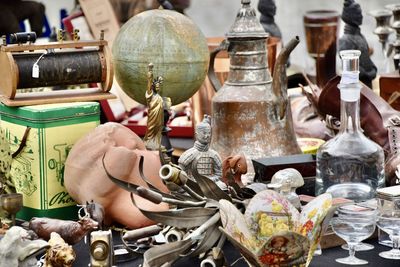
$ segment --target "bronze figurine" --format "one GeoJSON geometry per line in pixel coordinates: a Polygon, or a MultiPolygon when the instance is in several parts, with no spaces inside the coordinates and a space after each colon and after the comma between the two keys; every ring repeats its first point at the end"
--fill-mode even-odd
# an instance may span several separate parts
{"type": "Polygon", "coordinates": [[[153,80],[153,65],[151,62],[148,66],[148,79],[146,95],[146,100],[148,108],[147,117],[147,130],[144,139],[145,145],[148,150],[159,150],[161,142],[161,138],[164,121],[164,108],[163,99],[159,93],[161,85],[163,81],[162,77],[157,77],[157,79],[153,80]]]}

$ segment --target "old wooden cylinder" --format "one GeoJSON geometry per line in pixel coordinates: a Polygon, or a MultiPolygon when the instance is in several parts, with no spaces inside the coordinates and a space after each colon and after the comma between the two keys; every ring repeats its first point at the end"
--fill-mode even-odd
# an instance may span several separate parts
{"type": "Polygon", "coordinates": [[[77,52],[63,52],[50,54],[36,53],[31,53],[15,54],[14,57],[15,62],[18,68],[19,76],[17,85],[17,89],[41,87],[61,85],[69,85],[99,82],[103,82],[106,77],[106,72],[105,61],[103,53],[98,51],[81,51],[77,52]],[[32,77],[32,68],[35,63],[39,68],[39,77],[37,78],[32,77]]]}
{"type": "Polygon", "coordinates": [[[307,49],[310,56],[316,59],[316,77],[318,86],[323,86],[331,78],[335,76],[336,72],[336,49],[337,35],[339,20],[339,15],[336,11],[326,10],[310,10],[304,16],[304,23],[307,49]]]}

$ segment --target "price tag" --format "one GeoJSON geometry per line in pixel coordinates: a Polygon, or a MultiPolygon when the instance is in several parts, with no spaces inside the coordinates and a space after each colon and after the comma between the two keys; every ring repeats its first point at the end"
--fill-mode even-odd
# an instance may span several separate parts
{"type": "Polygon", "coordinates": [[[34,63],[32,69],[32,77],[35,78],[39,78],[39,67],[37,63],[34,63]]]}

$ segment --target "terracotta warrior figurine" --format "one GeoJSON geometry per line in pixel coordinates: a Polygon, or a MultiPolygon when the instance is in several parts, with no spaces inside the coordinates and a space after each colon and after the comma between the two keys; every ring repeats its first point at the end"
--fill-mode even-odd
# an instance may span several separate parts
{"type": "Polygon", "coordinates": [[[219,182],[222,175],[222,166],[221,159],[217,152],[209,148],[211,140],[211,123],[209,115],[204,115],[203,121],[196,126],[195,136],[196,140],[194,146],[183,153],[180,157],[178,162],[180,166],[189,176],[193,178],[192,173],[193,168],[197,169],[199,173],[209,178],[215,182],[219,182]],[[198,158],[197,164],[195,167],[193,163],[196,158],[198,158]]]}
{"type": "Polygon", "coordinates": [[[147,130],[144,139],[145,145],[148,150],[159,150],[161,142],[161,138],[164,120],[164,111],[163,98],[159,94],[160,86],[163,81],[162,77],[159,77],[155,80],[153,80],[153,65],[151,62],[148,67],[148,82],[146,94],[146,99],[148,108],[147,119],[147,130]]]}
{"type": "Polygon", "coordinates": [[[361,52],[359,68],[360,70],[359,78],[362,82],[370,88],[372,87],[371,81],[376,77],[377,72],[377,68],[370,58],[369,55],[369,49],[368,44],[365,38],[360,31],[360,26],[363,20],[362,11],[359,4],[352,0],[345,0],[344,3],[341,19],[345,22],[344,34],[339,40],[339,47],[338,52],[344,50],[349,50],[353,49],[362,51],[361,52]]]}
{"type": "Polygon", "coordinates": [[[282,38],[282,35],[280,30],[278,26],[275,22],[274,17],[276,13],[276,5],[274,0],[259,0],[258,5],[258,10],[259,10],[261,14],[260,21],[265,31],[270,34],[270,36],[281,38],[282,38]]]}

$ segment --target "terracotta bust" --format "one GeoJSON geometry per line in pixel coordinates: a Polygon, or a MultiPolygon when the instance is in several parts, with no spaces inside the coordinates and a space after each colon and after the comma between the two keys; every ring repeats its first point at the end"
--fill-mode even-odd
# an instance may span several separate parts
{"type": "MultiPolygon", "coordinates": [[[[104,162],[109,173],[116,178],[147,187],[145,182],[140,178],[139,169],[139,162],[140,156],[144,156],[144,173],[156,187],[165,192],[167,190],[158,175],[160,164],[158,153],[151,151],[147,151],[143,142],[139,137],[127,128],[117,123],[107,123],[99,126],[76,143],[73,147],[69,154],[65,164],[65,186],[71,197],[81,204],[92,200],[100,204],[104,207],[105,215],[104,222],[107,226],[115,221],[131,228],[137,228],[150,225],[152,222],[141,214],[137,208],[133,205],[130,197],[130,193],[117,186],[107,177],[102,164],[103,155],[105,154],[104,162]]],[[[149,210],[155,210],[159,211],[168,209],[167,204],[157,205],[152,203],[138,196],[134,195],[135,201],[139,206],[149,210]]]]}

